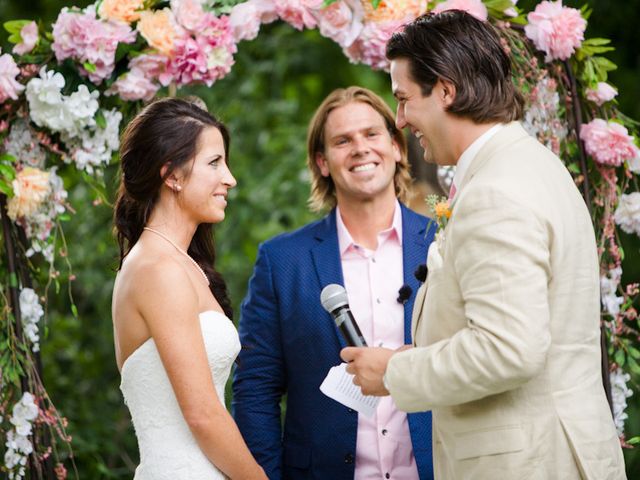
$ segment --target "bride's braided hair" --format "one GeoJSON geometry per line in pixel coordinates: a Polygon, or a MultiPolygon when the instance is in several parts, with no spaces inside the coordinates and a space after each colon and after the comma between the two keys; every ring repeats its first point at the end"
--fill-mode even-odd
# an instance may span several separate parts
{"type": "MultiPolygon", "coordinates": [[[[118,269],[122,268],[122,262],[139,238],[159,197],[159,193],[164,181],[174,171],[187,163],[195,157],[199,137],[204,127],[213,126],[219,130],[223,139],[226,157],[228,162],[230,139],[228,131],[222,123],[206,111],[192,102],[174,98],[164,98],[149,104],[132,120],[123,132],[120,151],[121,167],[121,178],[114,211],[114,224],[120,252],[118,269]],[[169,165],[163,177],[160,172],[164,164],[169,165]]],[[[209,280],[211,291],[227,316],[231,319],[233,314],[224,279],[214,268],[216,255],[211,224],[199,224],[187,252],[204,271],[209,280]]]]}

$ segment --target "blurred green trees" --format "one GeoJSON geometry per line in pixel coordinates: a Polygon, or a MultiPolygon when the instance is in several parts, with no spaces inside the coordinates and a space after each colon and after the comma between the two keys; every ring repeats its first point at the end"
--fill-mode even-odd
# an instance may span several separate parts
{"type": "MultiPolygon", "coordinates": [[[[209,88],[201,87],[182,90],[179,95],[195,94],[204,99],[212,112],[226,123],[232,134],[230,166],[239,183],[230,195],[226,221],[216,228],[218,265],[228,282],[233,303],[236,308],[244,295],[259,243],[274,235],[297,227],[315,218],[305,206],[309,188],[305,159],[306,126],[314,110],[332,89],[353,84],[366,86],[383,95],[393,107],[387,75],[362,66],[350,65],[335,43],[319,36],[317,31],[297,32],[287,25],[277,23],[263,27],[255,41],[241,43],[232,74],[209,88]]],[[[66,227],[69,258],[77,278],[72,284],[72,292],[79,311],[79,319],[73,319],[65,292],[50,296],[48,332],[42,343],[45,383],[54,402],[68,420],[80,479],[131,478],[138,460],[134,432],[119,390],[119,376],[115,364],[110,310],[111,290],[117,264],[117,248],[111,232],[111,208],[107,201],[93,206],[96,195],[83,181],[69,177],[72,184],[65,185],[72,195],[70,201],[76,210],[66,227]]],[[[614,5],[604,0],[591,0],[594,12],[589,25],[589,35],[611,38],[617,50],[610,56],[621,68],[610,76],[621,92],[619,99],[622,111],[635,118],[640,118],[640,54],[635,45],[634,24],[639,18],[640,0],[632,0],[614,5]]],[[[71,3],[59,0],[20,2],[0,0],[0,18],[7,20],[25,18],[51,23],[61,8],[71,3]]],[[[632,434],[640,434],[639,392],[631,401],[629,428],[632,434]]],[[[640,460],[636,451],[626,452],[629,478],[640,476],[640,460]]],[[[117,165],[106,170],[107,199],[112,202],[117,180],[117,165]]],[[[630,236],[626,242],[627,257],[638,258],[638,239],[630,236]]],[[[628,280],[640,278],[640,262],[626,262],[628,280]]],[[[519,5],[528,9],[537,2],[521,1],[519,5]]],[[[78,0],[75,5],[83,7],[93,2],[78,0]]],[[[8,51],[5,35],[2,39],[3,51],[8,51]]]]}

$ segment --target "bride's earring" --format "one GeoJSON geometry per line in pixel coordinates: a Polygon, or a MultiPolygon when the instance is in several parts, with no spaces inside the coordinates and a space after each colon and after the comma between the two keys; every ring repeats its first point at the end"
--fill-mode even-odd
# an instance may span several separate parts
{"type": "Polygon", "coordinates": [[[176,183],[176,184],[173,185],[173,190],[176,192],[180,192],[182,189],[182,187],[176,183]]]}

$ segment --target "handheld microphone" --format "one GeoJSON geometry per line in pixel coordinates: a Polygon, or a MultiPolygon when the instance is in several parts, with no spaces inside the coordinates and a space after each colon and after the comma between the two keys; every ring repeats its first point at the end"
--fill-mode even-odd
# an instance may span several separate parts
{"type": "Polygon", "coordinates": [[[367,347],[366,342],[349,308],[347,293],[343,286],[335,284],[329,284],[323,288],[320,297],[321,304],[326,311],[330,313],[348,346],[367,347]]]}

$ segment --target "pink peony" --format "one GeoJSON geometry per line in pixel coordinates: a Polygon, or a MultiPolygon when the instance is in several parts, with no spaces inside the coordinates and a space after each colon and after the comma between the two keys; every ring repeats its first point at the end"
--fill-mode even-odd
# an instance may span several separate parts
{"type": "Polygon", "coordinates": [[[99,16],[104,19],[121,21],[127,23],[131,23],[138,20],[140,17],[140,12],[144,7],[144,0],[102,0],[98,12],[99,16]]]}
{"type": "Polygon", "coordinates": [[[616,97],[618,93],[617,90],[610,85],[604,82],[599,82],[595,89],[588,89],[586,92],[586,98],[597,105],[600,106],[616,97]]]}
{"type": "Polygon", "coordinates": [[[155,83],[140,69],[133,69],[128,72],[117,79],[105,93],[108,96],[117,94],[122,100],[129,101],[143,100],[147,101],[151,100],[160,87],[155,83]]]}
{"type": "Polygon", "coordinates": [[[275,5],[272,1],[266,0],[250,0],[246,2],[237,4],[232,9],[230,15],[230,22],[233,33],[234,39],[237,43],[242,40],[252,40],[256,38],[261,24],[270,23],[276,20],[278,16],[275,5]]]}
{"type": "Polygon", "coordinates": [[[221,78],[228,74],[234,62],[233,55],[237,51],[233,36],[229,16],[216,17],[212,14],[207,14],[201,32],[195,39],[190,36],[177,39],[174,45],[173,53],[166,71],[176,80],[179,85],[185,85],[193,83],[204,83],[209,86],[216,80],[221,78]]]}
{"type": "Polygon", "coordinates": [[[175,18],[180,25],[191,32],[197,33],[202,27],[203,23],[205,20],[205,13],[200,2],[197,0],[171,0],[170,5],[175,18]]]}
{"type": "Polygon", "coordinates": [[[544,1],[537,5],[536,9],[527,16],[529,23],[525,28],[525,33],[533,42],[538,49],[546,53],[545,61],[550,61],[555,59],[564,60],[568,59],[582,43],[587,23],[581,15],[579,10],[562,6],[561,0],[553,1],[544,1]]]}
{"type": "Polygon", "coordinates": [[[584,142],[587,153],[593,157],[598,163],[613,166],[619,166],[626,160],[632,160],[640,154],[639,150],[625,127],[615,122],[607,122],[602,119],[595,119],[590,122],[581,126],[580,133],[580,138],[584,142]]]}
{"type": "Polygon", "coordinates": [[[338,1],[321,10],[318,15],[318,27],[322,35],[333,40],[344,48],[349,47],[355,40],[363,29],[363,23],[364,11],[359,0],[347,0],[343,1],[338,1]]]}
{"type": "Polygon", "coordinates": [[[160,54],[142,54],[131,59],[128,66],[130,71],[134,70],[138,70],[145,76],[149,78],[156,79],[164,86],[169,85],[173,79],[172,75],[167,71],[169,62],[169,58],[160,54]]]}
{"type": "Polygon", "coordinates": [[[70,57],[81,63],[90,63],[95,67],[95,71],[89,71],[81,67],[81,72],[89,77],[92,82],[98,84],[110,76],[115,65],[115,55],[118,43],[131,43],[135,41],[136,33],[125,23],[114,21],[108,21],[97,19],[94,11],[90,6],[84,13],[76,12],[70,12],[65,6],[62,10],[53,26],[53,34],[54,40],[52,47],[58,62],[70,57]]]}
{"type": "Polygon", "coordinates": [[[481,0],[447,0],[444,2],[440,3],[434,8],[433,12],[438,13],[449,10],[460,10],[465,11],[471,15],[482,21],[486,21],[488,17],[488,12],[486,7],[481,0]]]}
{"type": "Polygon", "coordinates": [[[372,22],[366,23],[360,35],[351,46],[343,50],[349,59],[353,62],[361,62],[375,69],[388,71],[389,63],[385,55],[386,45],[388,41],[394,32],[401,28],[404,23],[402,20],[396,20],[377,23],[372,22]]]}
{"type": "Polygon", "coordinates": [[[25,88],[23,85],[16,81],[16,77],[19,75],[20,71],[12,56],[9,54],[4,54],[0,56],[0,103],[4,103],[9,98],[17,100],[20,94],[25,88]]]}
{"type": "Polygon", "coordinates": [[[32,21],[23,27],[20,32],[21,42],[17,44],[13,47],[13,53],[20,55],[28,54],[34,48],[38,41],[38,28],[36,22],[32,21]]]}
{"type": "Polygon", "coordinates": [[[323,0],[279,0],[276,4],[276,10],[280,18],[294,27],[299,30],[306,28],[311,29],[317,26],[315,15],[320,8],[322,8],[323,0]]]}

